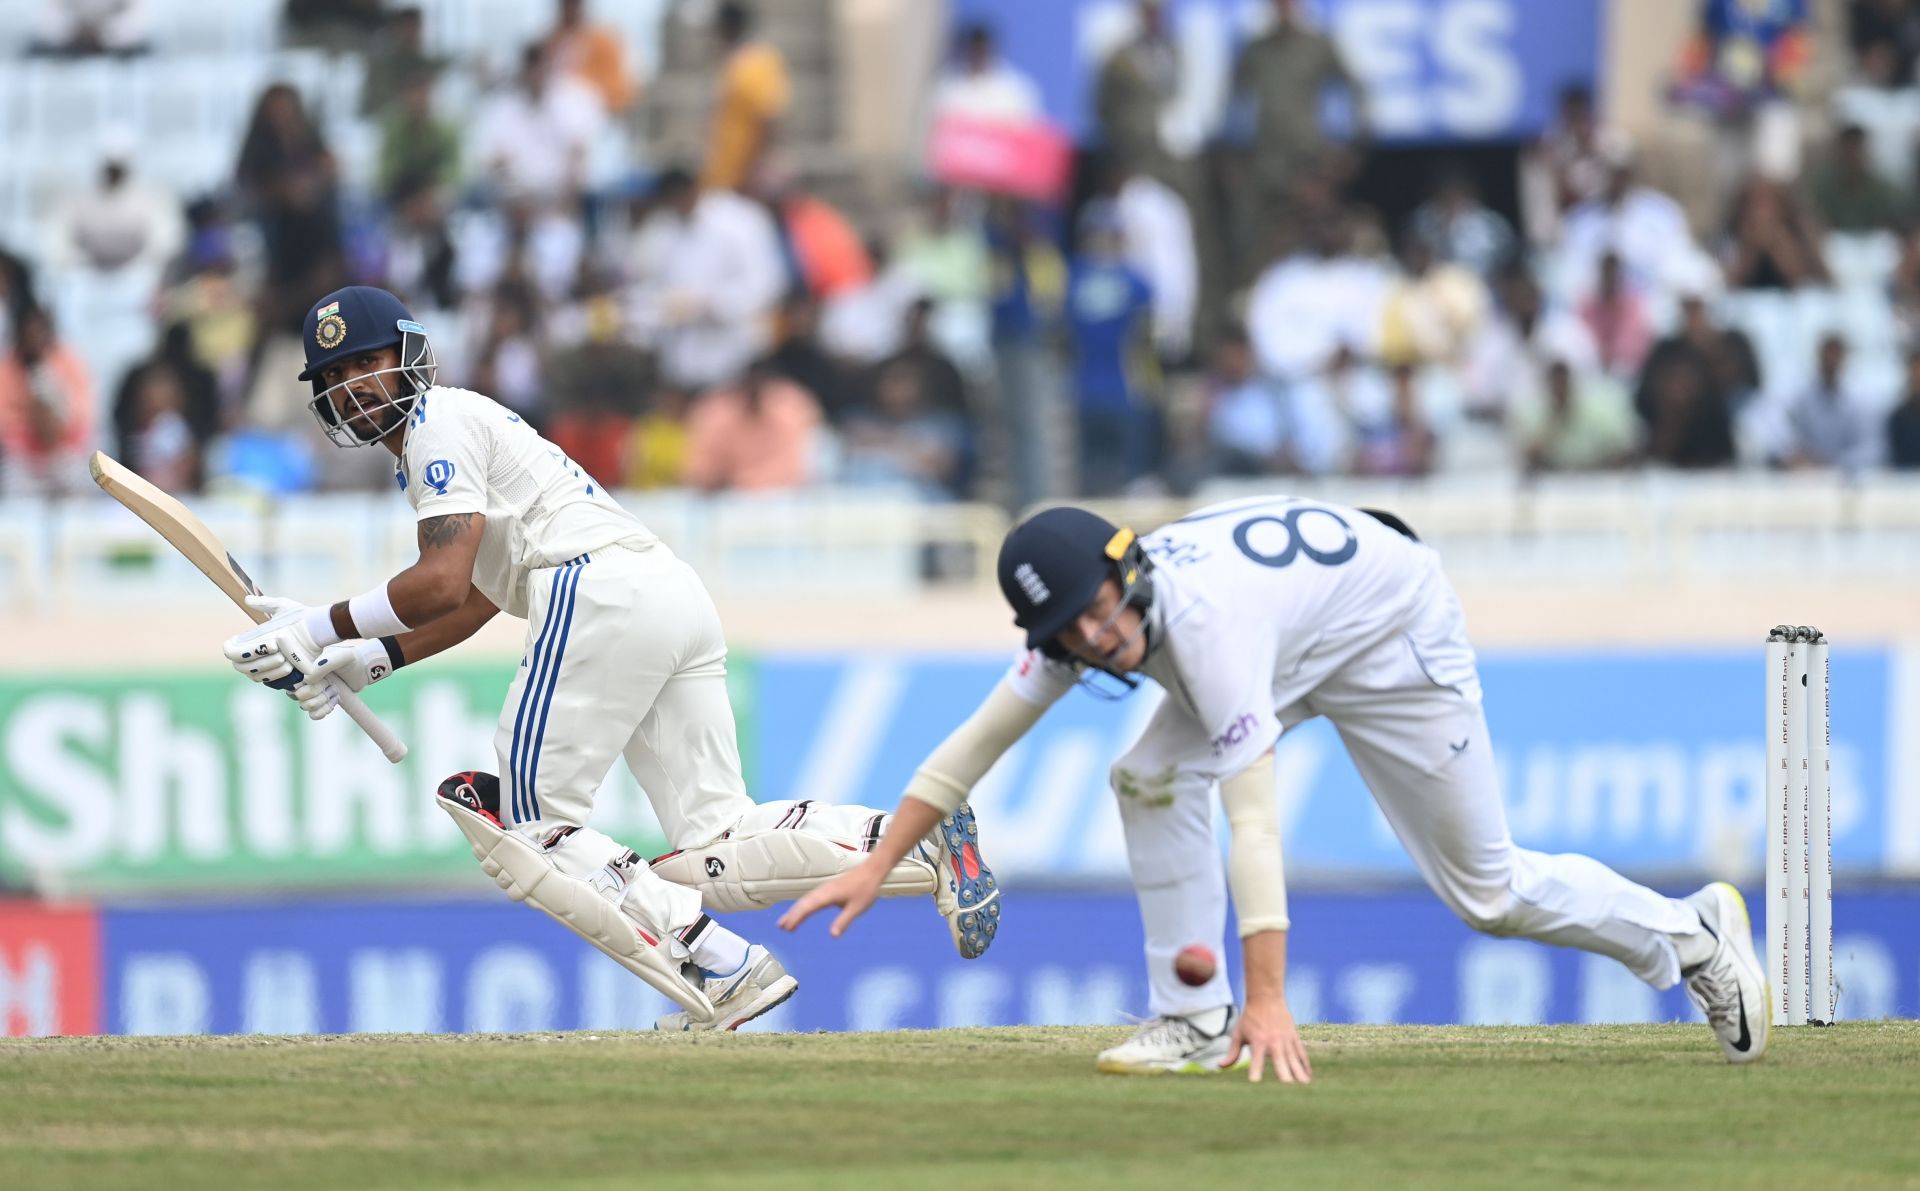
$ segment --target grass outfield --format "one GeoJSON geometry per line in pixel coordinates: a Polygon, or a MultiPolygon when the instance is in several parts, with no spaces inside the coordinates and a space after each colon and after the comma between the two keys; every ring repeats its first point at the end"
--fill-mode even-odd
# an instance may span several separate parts
{"type": "Polygon", "coordinates": [[[1314,1085],[1247,1084],[1242,1077],[1111,1077],[1092,1072],[1092,1054],[1126,1029],[1003,1029],[856,1035],[655,1036],[634,1034],[410,1037],[0,1040],[0,1188],[217,1188],[650,1187],[934,1186],[957,1189],[1088,1184],[1160,1188],[1291,1183],[1803,1185],[1920,1185],[1920,1021],[1775,1031],[1770,1056],[1751,1068],[1726,1066],[1704,1025],[1527,1028],[1309,1027],[1314,1085]]]}

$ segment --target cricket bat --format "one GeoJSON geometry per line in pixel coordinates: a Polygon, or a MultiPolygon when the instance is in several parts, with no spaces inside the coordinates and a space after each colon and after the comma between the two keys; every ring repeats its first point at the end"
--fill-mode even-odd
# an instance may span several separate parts
{"type": "MultiPolygon", "coordinates": [[[[188,560],[258,624],[268,616],[246,604],[247,596],[264,594],[211,530],[178,500],[104,453],[96,450],[90,458],[90,472],[98,486],[144,521],[188,560]]],[[[327,677],[342,709],[380,748],[389,761],[397,764],[407,756],[407,745],[336,676],[327,677]]]]}

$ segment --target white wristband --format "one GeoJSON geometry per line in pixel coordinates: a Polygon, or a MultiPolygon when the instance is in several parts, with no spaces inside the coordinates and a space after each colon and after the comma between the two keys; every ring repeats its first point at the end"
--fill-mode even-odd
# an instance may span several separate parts
{"type": "Polygon", "coordinates": [[[349,600],[349,613],[359,636],[370,639],[406,633],[410,629],[396,614],[388,596],[388,587],[384,584],[349,600]]]}
{"type": "Polygon", "coordinates": [[[304,628],[317,647],[322,649],[343,640],[332,624],[330,604],[308,608],[304,620],[304,628]]]}

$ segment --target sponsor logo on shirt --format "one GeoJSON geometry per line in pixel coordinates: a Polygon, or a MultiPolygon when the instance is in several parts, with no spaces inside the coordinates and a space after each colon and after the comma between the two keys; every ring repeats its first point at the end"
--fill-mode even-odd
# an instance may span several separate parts
{"type": "Polygon", "coordinates": [[[1211,744],[1213,752],[1216,757],[1225,755],[1228,751],[1244,742],[1251,734],[1261,721],[1255,713],[1244,713],[1224,731],[1212,739],[1211,744]]]}
{"type": "Polygon", "coordinates": [[[448,486],[455,473],[455,467],[450,461],[443,459],[435,459],[426,466],[423,475],[424,483],[435,490],[438,495],[446,495],[448,486]]]}
{"type": "Polygon", "coordinates": [[[1014,570],[1014,577],[1030,601],[1036,606],[1042,605],[1050,599],[1051,591],[1029,563],[1022,563],[1014,570]]]}

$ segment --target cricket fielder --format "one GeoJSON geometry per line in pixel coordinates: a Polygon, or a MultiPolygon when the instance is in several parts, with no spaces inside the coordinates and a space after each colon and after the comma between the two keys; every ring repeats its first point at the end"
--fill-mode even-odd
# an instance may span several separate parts
{"type": "Polygon", "coordinates": [[[999,555],[998,579],[1028,646],[976,712],[932,752],[910,782],[886,836],[858,867],[801,897],[780,922],[790,930],[822,906],[840,906],[835,936],[872,903],[887,874],[1059,697],[1081,680],[1137,685],[1136,674],[1155,680],[1167,696],[1133,746],[1110,770],[1144,925],[1153,1020],[1097,1060],[1105,1072],[1201,1071],[1247,1065],[1256,1081],[1270,1057],[1280,1080],[1306,1082],[1312,1070],[1284,996],[1288,910],[1275,802],[1273,748],[1285,729],[1318,715],[1331,719],[1377,803],[1430,887],[1472,928],[1610,955],[1656,989],[1684,981],[1732,1063],[1757,1060],[1767,1047],[1769,1003],[1744,904],[1732,886],[1714,883],[1680,901],[1638,886],[1584,855],[1547,855],[1515,846],[1508,832],[1473,653],[1460,606],[1436,554],[1393,516],[1278,495],[1209,506],[1140,539],[1084,510],[1056,507],[1012,529],[999,555]],[[1228,888],[1237,909],[1247,995],[1239,1015],[1223,968],[1199,988],[1175,980],[1174,955],[1196,941],[1221,950],[1228,888]],[[1216,788],[1231,829],[1223,882],[1211,803],[1216,788]]]}
{"type": "MultiPolygon", "coordinates": [[[[343,448],[380,444],[395,456],[394,480],[418,515],[419,560],[383,585],[328,607],[258,596],[271,619],[227,641],[224,653],[243,676],[283,687],[317,720],[333,710],[330,674],[354,691],[466,640],[501,609],[528,622],[525,652],[500,714],[494,741],[499,774],[459,773],[441,784],[439,805],[456,820],[488,874],[512,895],[550,913],[682,1006],[662,1028],[732,1029],[786,1000],[797,984],[765,946],[749,943],[704,913],[755,908],[789,898],[858,863],[880,838],[889,816],[867,808],[800,802],[756,804],[745,794],[725,678],[725,642],[715,606],[694,571],[557,449],[507,409],[478,393],[440,386],[428,335],[393,294],[357,285],[322,297],[306,316],[303,334],[312,410],[330,441],[343,448]],[[649,864],[589,824],[593,798],[616,756],[624,756],[676,851],[649,864]]],[[[998,926],[998,889],[979,856],[972,810],[958,803],[882,880],[888,894],[932,893],[963,957],[983,953],[998,926]]]]}

